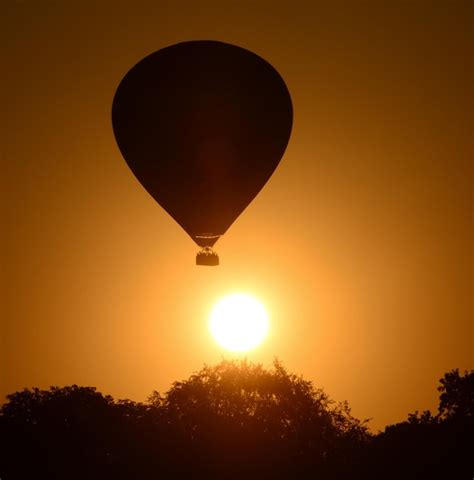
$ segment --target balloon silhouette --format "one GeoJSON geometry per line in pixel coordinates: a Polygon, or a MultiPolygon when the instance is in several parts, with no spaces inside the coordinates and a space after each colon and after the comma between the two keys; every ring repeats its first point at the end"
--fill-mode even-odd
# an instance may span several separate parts
{"type": "Polygon", "coordinates": [[[272,66],[256,54],[236,46],[216,41],[189,41],[166,47],[144,58],[127,73],[117,88],[112,107],[112,123],[117,144],[130,169],[148,192],[181,226],[202,249],[195,258],[198,265],[218,265],[219,259],[212,247],[259,192],[273,173],[286,149],[292,126],[292,105],[290,95],[282,78],[272,66]]]}

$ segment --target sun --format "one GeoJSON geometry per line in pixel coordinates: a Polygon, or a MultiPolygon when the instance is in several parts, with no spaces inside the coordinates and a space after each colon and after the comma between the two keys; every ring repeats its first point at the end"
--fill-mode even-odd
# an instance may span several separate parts
{"type": "Polygon", "coordinates": [[[239,293],[235,293],[227,296],[218,301],[213,308],[210,317],[209,327],[212,334],[217,343],[226,349],[235,352],[245,352],[250,350],[260,344],[267,335],[269,326],[268,316],[263,304],[251,295],[239,293]]]}

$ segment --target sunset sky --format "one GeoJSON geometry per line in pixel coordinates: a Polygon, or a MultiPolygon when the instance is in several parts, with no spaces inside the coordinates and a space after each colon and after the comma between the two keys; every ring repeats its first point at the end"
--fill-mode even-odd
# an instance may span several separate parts
{"type": "Polygon", "coordinates": [[[470,1],[204,1],[96,2],[88,1],[8,1],[2,8],[2,261],[0,353],[0,398],[24,387],[76,384],[93,386],[116,397],[143,401],[153,390],[166,391],[173,381],[184,379],[204,365],[236,356],[218,347],[207,329],[211,307],[227,293],[246,292],[258,298],[267,308],[270,321],[269,338],[247,355],[248,359],[268,367],[277,356],[290,371],[302,375],[337,400],[348,400],[356,417],[370,418],[373,431],[405,418],[410,411],[437,408],[437,381],[447,370],[474,368],[473,297],[472,141],[473,108],[472,41],[473,5],[470,1]],[[127,71],[146,55],[177,42],[198,39],[222,40],[251,50],[269,61],[283,77],[293,98],[294,126],[286,153],[268,184],[216,245],[222,265],[212,268],[195,266],[196,245],[170,216],[149,196],[130,171],[117,148],[111,127],[111,106],[116,87],[127,71]]]}

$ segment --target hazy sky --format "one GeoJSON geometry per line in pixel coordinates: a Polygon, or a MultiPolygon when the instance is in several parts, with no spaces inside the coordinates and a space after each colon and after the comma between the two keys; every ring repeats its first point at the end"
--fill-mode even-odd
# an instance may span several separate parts
{"type": "Polygon", "coordinates": [[[469,1],[316,2],[302,1],[173,1],[167,2],[9,1],[2,6],[2,208],[1,396],[25,387],[76,384],[91,385],[116,397],[143,400],[155,389],[162,391],[204,366],[232,356],[217,348],[206,327],[212,304],[226,293],[243,290],[260,298],[270,310],[271,329],[267,342],[246,356],[268,367],[277,356],[289,370],[315,382],[336,400],[348,399],[356,417],[372,417],[372,429],[406,418],[407,412],[437,407],[437,380],[450,368],[473,368],[473,295],[472,146],[473,103],[472,46],[473,3],[469,1]],[[262,192],[216,245],[222,263],[218,268],[195,267],[196,245],[142,188],[121,157],[111,129],[111,104],[117,85],[130,67],[149,53],[179,41],[211,38],[248,48],[269,61],[285,79],[294,101],[294,129],[284,159],[262,192]]]}

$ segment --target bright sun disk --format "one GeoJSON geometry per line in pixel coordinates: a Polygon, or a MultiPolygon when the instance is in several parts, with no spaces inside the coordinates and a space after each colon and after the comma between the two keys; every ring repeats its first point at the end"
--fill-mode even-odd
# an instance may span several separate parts
{"type": "Polygon", "coordinates": [[[217,343],[228,350],[236,352],[245,352],[259,345],[267,335],[269,325],[267,312],[264,307],[258,300],[251,296],[246,294],[231,294],[221,299],[213,308],[211,314],[209,327],[212,334],[217,343]]]}

